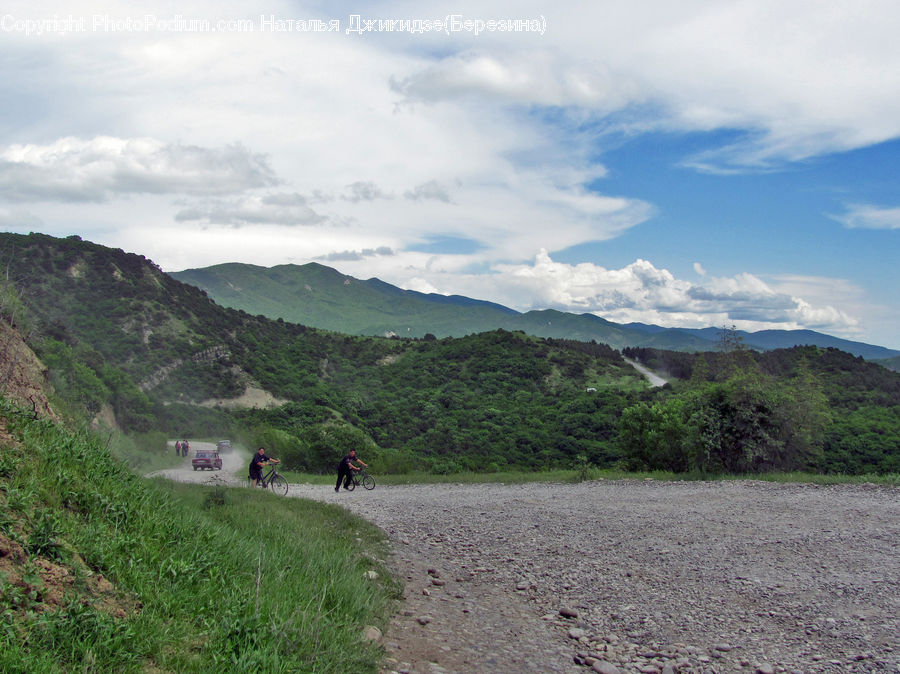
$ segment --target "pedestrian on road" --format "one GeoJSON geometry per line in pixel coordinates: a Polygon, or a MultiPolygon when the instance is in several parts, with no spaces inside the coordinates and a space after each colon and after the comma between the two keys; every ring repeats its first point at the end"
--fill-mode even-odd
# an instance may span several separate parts
{"type": "Polygon", "coordinates": [[[262,471],[262,467],[274,463],[280,463],[280,460],[272,458],[266,455],[264,447],[261,446],[251,459],[249,467],[249,476],[254,488],[263,478],[262,471]]]}
{"type": "Polygon", "coordinates": [[[348,454],[343,457],[337,466],[338,474],[335,490],[335,492],[339,492],[342,479],[344,480],[344,489],[348,489],[353,473],[362,470],[362,468],[368,466],[362,460],[357,458],[355,449],[351,449],[348,454]],[[360,464],[358,468],[353,462],[360,464]]]}

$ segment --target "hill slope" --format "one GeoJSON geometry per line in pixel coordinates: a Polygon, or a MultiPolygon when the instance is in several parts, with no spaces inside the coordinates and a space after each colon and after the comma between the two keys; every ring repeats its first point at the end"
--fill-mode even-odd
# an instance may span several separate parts
{"type": "MultiPolygon", "coordinates": [[[[357,335],[399,335],[405,337],[422,337],[429,333],[439,337],[460,336],[497,329],[520,330],[534,336],[602,342],[618,349],[626,347],[644,347],[686,351],[712,351],[720,348],[721,328],[673,329],[636,323],[620,325],[590,314],[579,315],[555,310],[537,310],[521,313],[497,304],[463,297],[421,293],[398,288],[377,279],[359,280],[320,264],[284,265],[268,268],[238,263],[230,263],[170,273],[172,277],[202,289],[223,306],[319,328],[357,335]]],[[[750,348],[762,350],[808,345],[838,348],[869,359],[896,357],[900,352],[877,346],[842,339],[809,330],[767,330],[754,333],[738,332],[750,348]]]]}
{"type": "Polygon", "coordinates": [[[195,287],[177,281],[140,256],[71,238],[2,234],[0,250],[7,252],[8,267],[34,322],[37,349],[58,391],[93,415],[109,404],[122,428],[134,432],[164,429],[173,434],[217,435],[236,427],[267,446],[287,445],[295,452],[294,466],[311,470],[329,470],[346,447],[364,442],[409,458],[412,453],[449,468],[512,464],[532,466],[567,463],[580,451],[598,458],[612,453],[616,414],[631,393],[648,388],[644,380],[609,347],[559,340],[547,340],[501,331],[453,339],[410,340],[350,337],[220,307],[195,287]],[[249,385],[290,403],[270,413],[233,411],[198,406],[208,399],[238,398],[249,385]],[[274,426],[290,436],[265,434],[274,426]],[[590,396],[588,387],[603,393],[590,396]]]}

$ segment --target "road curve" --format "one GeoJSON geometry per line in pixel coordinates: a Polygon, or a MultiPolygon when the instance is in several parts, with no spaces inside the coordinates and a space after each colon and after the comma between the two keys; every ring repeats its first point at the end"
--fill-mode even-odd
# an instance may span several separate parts
{"type": "Polygon", "coordinates": [[[669,382],[656,374],[643,365],[633,360],[626,358],[622,358],[640,373],[647,378],[650,383],[651,387],[660,387],[669,382]]]}

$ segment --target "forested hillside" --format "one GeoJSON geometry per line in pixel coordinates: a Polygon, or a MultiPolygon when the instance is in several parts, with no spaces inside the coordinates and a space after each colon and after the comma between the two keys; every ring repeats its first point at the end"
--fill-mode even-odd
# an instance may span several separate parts
{"type": "Polygon", "coordinates": [[[95,416],[108,407],[122,428],[140,434],[159,429],[177,435],[243,432],[286,456],[293,467],[327,471],[347,446],[364,444],[396,470],[409,465],[448,471],[510,465],[541,466],[567,464],[581,452],[600,462],[613,459],[617,412],[645,383],[613,350],[601,345],[539,339],[502,331],[461,338],[409,340],[344,336],[219,307],[198,289],[171,279],[145,258],[78,239],[0,234],[0,246],[11,284],[28,315],[30,340],[49,370],[52,383],[63,399],[95,416]],[[202,401],[235,397],[252,384],[289,403],[273,411],[234,411],[197,405],[202,401]]]}
{"type": "Polygon", "coordinates": [[[46,367],[61,404],[115,422],[131,434],[206,435],[230,434],[269,448],[294,469],[326,471],[349,446],[363,448],[383,472],[423,469],[441,472],[569,466],[574,462],[677,470],[734,471],[797,469],[860,472],[900,470],[900,375],[834,349],[800,348],[755,354],[741,347],[737,334],[726,353],[701,355],[638,349],[628,354],[671,376],[673,384],[653,391],[617,352],[604,344],[529,336],[503,329],[459,338],[366,338],[333,333],[218,306],[197,288],[172,279],[145,258],[80,240],[1,234],[0,251],[7,274],[3,296],[46,367]],[[249,387],[261,389],[284,404],[267,409],[233,409],[221,404],[237,397],[249,387]]]}
{"type": "Polygon", "coordinates": [[[834,348],[800,347],[759,353],[744,348],[736,334],[727,352],[691,354],[640,348],[624,350],[625,355],[680,381],[669,394],[663,394],[656,402],[632,407],[623,416],[622,443],[633,467],[697,468],[741,472],[782,468],[854,473],[873,472],[900,472],[900,377],[897,373],[834,348]]]}

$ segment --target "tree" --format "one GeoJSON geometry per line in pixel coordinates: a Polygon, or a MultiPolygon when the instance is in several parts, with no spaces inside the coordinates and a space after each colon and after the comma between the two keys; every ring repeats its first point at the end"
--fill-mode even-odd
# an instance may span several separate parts
{"type": "Polygon", "coordinates": [[[684,404],[682,400],[673,397],[663,402],[657,401],[650,404],[642,402],[623,411],[620,423],[619,444],[630,470],[652,470],[657,469],[683,472],[688,469],[688,458],[684,448],[688,434],[684,424],[684,404]]]}

